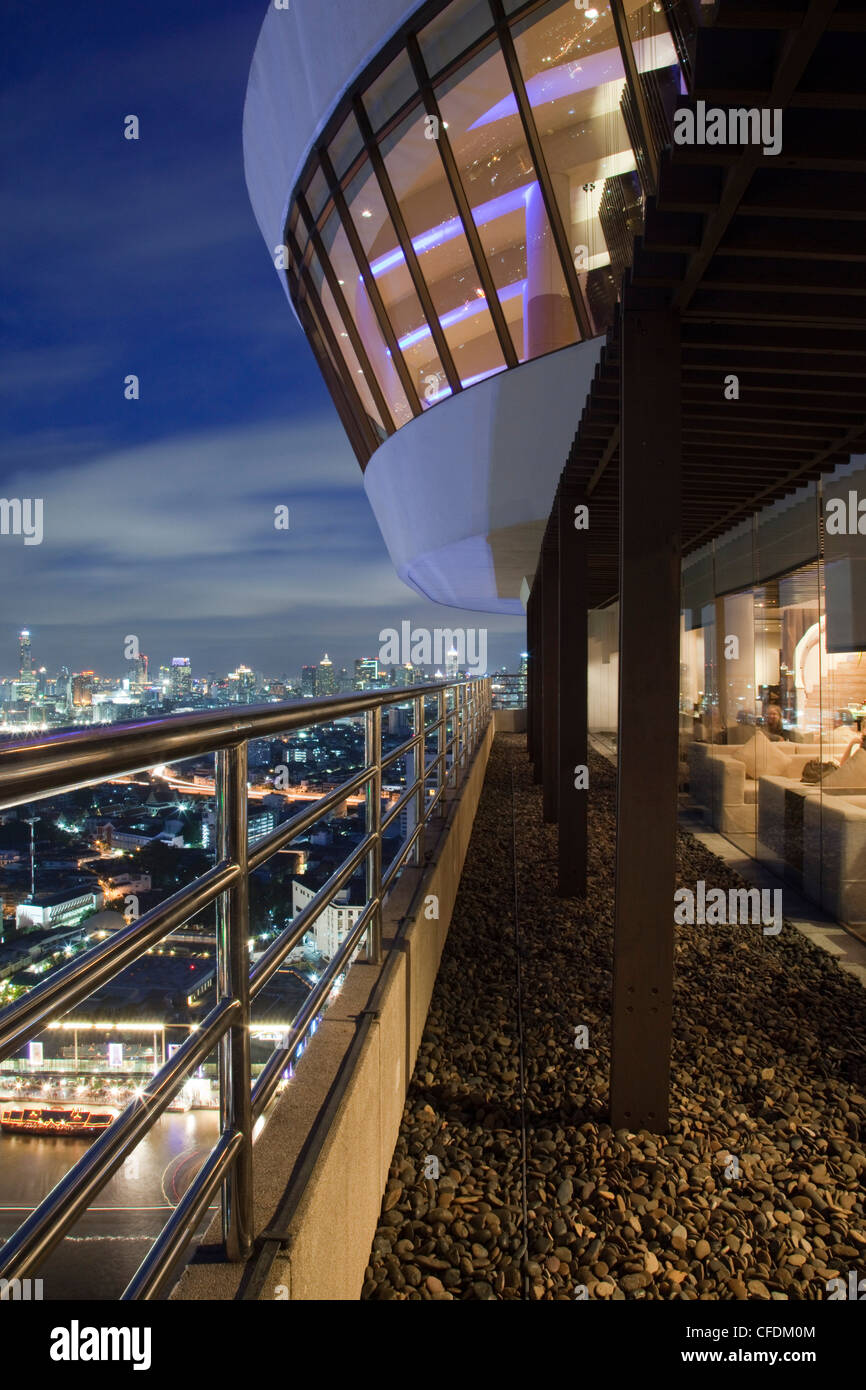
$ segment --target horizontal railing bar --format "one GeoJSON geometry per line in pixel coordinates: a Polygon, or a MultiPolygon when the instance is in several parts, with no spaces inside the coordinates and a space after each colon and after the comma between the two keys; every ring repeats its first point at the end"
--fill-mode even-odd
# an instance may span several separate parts
{"type": "Polygon", "coordinates": [[[316,920],[326,908],[334,894],[342,888],[376,841],[376,836],[368,833],[351,854],[331,876],[293,921],[270,945],[255,966],[250,976],[250,997],[251,1001],[260,993],[307,930],[311,922],[316,920]]]}
{"type": "Polygon", "coordinates": [[[285,1047],[275,1049],[256,1081],[252,1093],[252,1112],[254,1121],[261,1116],[278,1084],[282,1072],[302,1040],[309,1026],[326,1002],[335,979],[345,967],[355,947],[367,929],[380,901],[375,897],[368,905],[328,965],[314,988],[304,1001],[288,1032],[288,1040],[285,1047]]]}
{"type": "Polygon", "coordinates": [[[373,774],[373,770],[365,768],[308,808],[298,813],[250,846],[248,856],[248,864],[250,871],[260,866],[339,803],[368,781],[373,774]]]}
{"type": "Polygon", "coordinates": [[[41,741],[21,740],[0,747],[0,809],[98,783],[114,776],[130,774],[163,763],[177,762],[235,744],[366,712],[369,708],[389,706],[421,693],[431,693],[455,683],[442,682],[422,686],[246,707],[244,713],[203,711],[187,715],[169,716],[95,730],[74,730],[45,736],[41,741]]]}
{"type": "Polygon", "coordinates": [[[417,793],[422,779],[416,777],[412,784],[407,786],[406,790],[401,795],[386,816],[382,818],[381,831],[383,835],[388,826],[397,818],[405,807],[417,793]]]}
{"type": "Polygon", "coordinates": [[[208,905],[237,881],[240,871],[237,865],[220,863],[132,923],[51,974],[49,978],[29,990],[23,997],[0,1011],[0,1061],[4,1060],[52,1021],[89,997],[95,990],[145,953],[147,949],[186,921],[191,915],[208,905]]]}
{"type": "Polygon", "coordinates": [[[388,870],[383,874],[382,883],[382,896],[384,897],[393,879],[403,865],[416,841],[423,832],[426,826],[426,817],[425,820],[418,824],[406,838],[397,854],[389,866],[388,870]]]}
{"type": "Polygon", "coordinates": [[[381,763],[382,770],[398,759],[413,751],[422,736],[418,733],[414,733],[387,756],[382,758],[381,763]]]}
{"type": "Polygon", "coordinates": [[[163,1285],[186,1244],[192,1239],[212,1197],[227,1174],[244,1139],[238,1130],[221,1137],[185,1193],[158,1237],[120,1297],[120,1301],[148,1301],[158,1298],[163,1285]]]}
{"type": "Polygon", "coordinates": [[[425,820],[429,818],[446,789],[444,781],[435,791],[428,804],[425,820]]]}
{"type": "Polygon", "coordinates": [[[59,1243],[171,1101],[187,1074],[209,1054],[240,1012],[240,1003],[230,997],[220,1002],[142,1091],[97,1139],[0,1249],[0,1278],[22,1278],[34,1271],[59,1243]]]}

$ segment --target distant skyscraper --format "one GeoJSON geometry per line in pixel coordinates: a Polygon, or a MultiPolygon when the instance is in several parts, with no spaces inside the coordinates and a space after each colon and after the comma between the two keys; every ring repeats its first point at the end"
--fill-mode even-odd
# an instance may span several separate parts
{"type": "Polygon", "coordinates": [[[192,680],[190,659],[186,657],[173,657],[171,664],[171,693],[173,698],[178,699],[190,695],[192,680]]]}
{"type": "Polygon", "coordinates": [[[459,666],[459,654],[456,648],[454,646],[445,654],[445,673],[446,679],[453,679],[457,677],[459,666]]]}
{"type": "Polygon", "coordinates": [[[72,681],[72,702],[74,707],[79,708],[91,707],[93,703],[93,685],[95,673],[91,670],[75,674],[72,681]]]}
{"type": "Polygon", "coordinates": [[[318,668],[318,673],[316,686],[318,695],[323,696],[335,693],[336,686],[333,665],[326,652],[318,668]]]}
{"type": "Polygon", "coordinates": [[[369,688],[379,680],[379,663],[377,658],[364,658],[355,660],[355,683],[356,689],[364,690],[369,688]]]}
{"type": "Polygon", "coordinates": [[[244,665],[240,665],[235,672],[231,672],[228,676],[230,700],[237,703],[251,703],[256,686],[256,680],[255,673],[244,665]]]}
{"type": "Polygon", "coordinates": [[[148,676],[148,659],[146,655],[141,654],[137,657],[130,658],[127,663],[128,669],[129,687],[131,691],[139,692],[147,686],[148,676]]]}
{"type": "Polygon", "coordinates": [[[318,668],[314,665],[306,665],[302,668],[301,677],[301,690],[302,696],[315,698],[317,691],[317,672],[318,668]]]}
{"type": "Polygon", "coordinates": [[[33,669],[32,662],[31,639],[29,630],[22,630],[19,634],[19,677],[22,681],[31,679],[33,669]]]}
{"type": "Polygon", "coordinates": [[[37,678],[33,668],[30,634],[29,630],[22,630],[19,634],[19,697],[25,700],[32,700],[36,692],[37,678]]]}

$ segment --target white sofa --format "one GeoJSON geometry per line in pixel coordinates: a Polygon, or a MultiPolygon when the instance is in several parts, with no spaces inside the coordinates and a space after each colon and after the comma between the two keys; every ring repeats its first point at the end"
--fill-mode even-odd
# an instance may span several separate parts
{"type": "Polygon", "coordinates": [[[803,841],[803,890],[837,920],[850,924],[866,922],[866,794],[835,794],[828,788],[821,798],[810,799],[804,808],[803,841]]]}
{"type": "MultiPolygon", "coordinates": [[[[736,756],[743,751],[739,746],[706,744],[694,742],[687,749],[690,796],[693,802],[703,809],[709,822],[726,835],[755,834],[758,814],[759,781],[766,780],[748,776],[744,763],[736,756]]],[[[771,746],[788,758],[784,778],[797,785],[807,762],[820,757],[819,744],[776,743],[771,746]]]]}

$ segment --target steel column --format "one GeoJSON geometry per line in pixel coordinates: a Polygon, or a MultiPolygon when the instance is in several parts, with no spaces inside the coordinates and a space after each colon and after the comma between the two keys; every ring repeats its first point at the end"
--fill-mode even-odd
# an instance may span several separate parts
{"type": "Polygon", "coordinates": [[[667,1130],[669,1106],[677,823],[681,461],[679,317],[669,309],[640,309],[626,289],[622,317],[620,538],[620,673],[618,739],[616,887],[614,943],[611,1088],[611,1123],[615,1128],[667,1130]]]}

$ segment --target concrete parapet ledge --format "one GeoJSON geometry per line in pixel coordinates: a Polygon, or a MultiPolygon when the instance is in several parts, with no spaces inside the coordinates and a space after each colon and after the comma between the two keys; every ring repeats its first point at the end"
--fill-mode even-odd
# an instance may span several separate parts
{"type": "Polygon", "coordinates": [[[445,815],[427,827],[422,848],[422,867],[406,869],[384,909],[382,968],[358,960],[349,972],[341,992],[324,1014],[298,1065],[295,1076],[277,1100],[254,1146],[255,1253],[247,1264],[228,1264],[219,1253],[220,1223],[216,1217],[170,1295],[173,1300],[358,1300],[410,1082],[458,889],[493,738],[492,720],[457,791],[446,796],[445,815]],[[438,917],[426,915],[432,911],[437,899],[438,917]]]}

